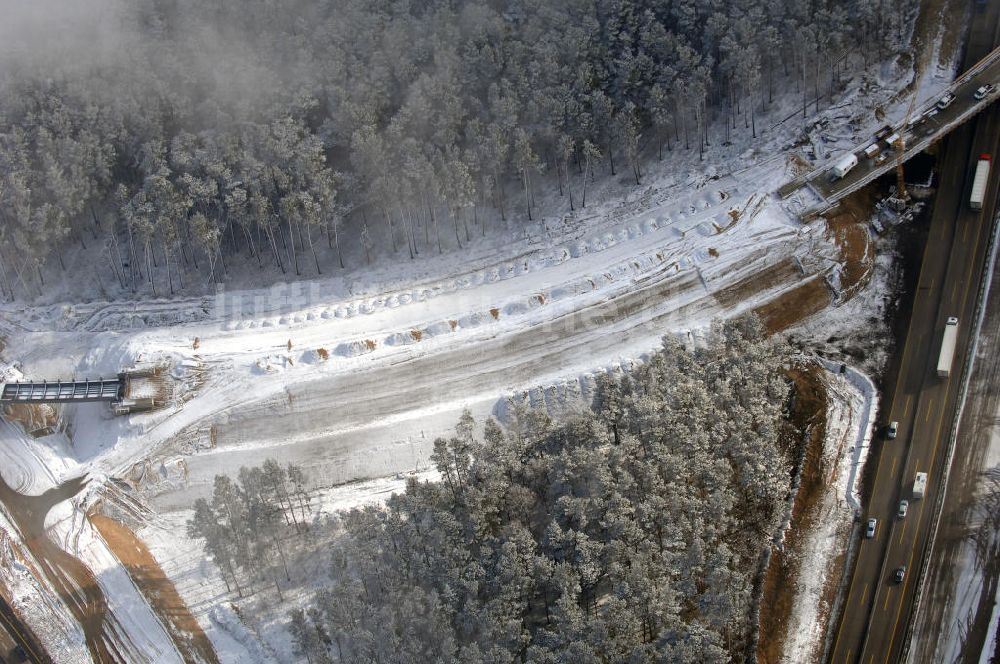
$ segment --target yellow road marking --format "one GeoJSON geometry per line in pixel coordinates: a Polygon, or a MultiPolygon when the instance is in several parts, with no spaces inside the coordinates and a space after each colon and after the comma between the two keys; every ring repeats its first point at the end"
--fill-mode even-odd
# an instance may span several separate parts
{"type": "Polygon", "coordinates": [[[932,397],[928,403],[928,406],[925,415],[925,423],[929,421],[929,418],[931,414],[934,402],[933,398],[932,397]]]}
{"type": "Polygon", "coordinates": [[[897,463],[898,458],[893,458],[893,462],[891,470],[890,469],[890,474],[894,474],[897,463]]]}
{"type": "Polygon", "coordinates": [[[886,590],[886,596],[884,604],[883,610],[887,610],[890,596],[890,593],[888,587],[886,590]]]}
{"type": "MultiPolygon", "coordinates": [[[[23,641],[20,645],[24,645],[33,657],[38,661],[42,661],[29,642],[26,634],[22,633],[12,621],[0,612],[0,617],[9,628],[9,634],[14,642],[23,641]],[[17,635],[22,638],[18,640],[17,635]]],[[[13,609],[11,606],[11,610],[13,613],[13,609]]]]}
{"type": "Polygon", "coordinates": [[[863,605],[867,595],[868,586],[867,582],[864,587],[864,588],[859,604],[863,605]]]}
{"type": "Polygon", "coordinates": [[[912,400],[912,395],[908,395],[907,397],[906,404],[904,412],[904,417],[907,417],[909,413],[912,400]]]}
{"type": "MultiPolygon", "coordinates": [[[[910,356],[911,345],[913,336],[910,332],[908,324],[906,341],[904,343],[903,355],[897,382],[897,388],[902,384],[901,382],[906,375],[906,369],[910,356]]],[[[833,652],[835,653],[841,636],[845,621],[841,615],[841,618],[834,644],[833,652]]],[[[921,276],[926,275],[925,268],[931,252],[926,250],[921,261],[920,272],[921,276]]],[[[878,455],[875,473],[874,487],[879,487],[878,479],[881,468],[881,455],[878,455]]],[[[890,406],[890,413],[893,410],[898,392],[894,389],[893,396],[893,402],[890,406]]],[[[918,349],[923,337],[923,333],[918,335],[917,345],[918,349]]],[[[852,651],[848,649],[848,657],[846,661],[851,661],[850,655],[852,651]]],[[[854,586],[853,581],[849,593],[853,592],[854,586]]],[[[874,654],[869,660],[874,662],[874,654]]],[[[945,224],[939,224],[944,230],[945,224]]],[[[909,322],[913,321],[913,314],[909,322]]]]}
{"type": "MultiPolygon", "coordinates": [[[[940,439],[941,427],[944,421],[944,409],[942,409],[941,415],[938,420],[929,466],[926,472],[930,478],[940,439]]],[[[901,600],[898,608],[885,656],[885,661],[888,662],[891,655],[903,603],[901,600]]],[[[973,267],[977,261],[969,259],[965,280],[966,285],[970,282],[973,267]]],[[[977,224],[977,231],[974,246],[978,246],[983,224],[977,224]]],[[[923,514],[922,509],[918,513],[917,529],[919,529],[923,514]]],[[[905,597],[905,586],[911,575],[907,575],[902,588],[905,597]]],[[[966,289],[966,297],[970,297],[972,289],[966,289]]],[[[949,381],[948,389],[955,385],[956,381],[949,381]]],[[[911,548],[910,563],[912,563],[913,552],[911,548]]],[[[946,388],[945,397],[946,401],[948,392],[946,388]]],[[[908,564],[908,570],[912,566],[908,564]]]]}
{"type": "Polygon", "coordinates": [[[898,541],[901,545],[902,543],[904,534],[905,534],[906,527],[906,523],[904,520],[903,524],[898,541]]]}

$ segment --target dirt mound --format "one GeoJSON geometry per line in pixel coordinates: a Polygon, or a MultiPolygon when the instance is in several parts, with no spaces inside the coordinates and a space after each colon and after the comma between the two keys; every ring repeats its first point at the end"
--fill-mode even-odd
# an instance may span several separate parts
{"type": "Polygon", "coordinates": [[[94,514],[88,517],[110,548],[127,570],[138,588],[164,626],[185,661],[217,664],[218,660],[209,640],[176,590],[146,546],[129,528],[115,520],[100,514],[94,514]]]}

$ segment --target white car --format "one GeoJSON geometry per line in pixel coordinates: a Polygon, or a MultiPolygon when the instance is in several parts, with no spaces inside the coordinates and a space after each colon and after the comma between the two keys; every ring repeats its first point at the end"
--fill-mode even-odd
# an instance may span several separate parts
{"type": "Polygon", "coordinates": [[[867,520],[867,525],[865,533],[865,538],[869,539],[873,538],[875,534],[877,526],[877,518],[871,518],[867,520]]]}
{"type": "Polygon", "coordinates": [[[950,106],[955,99],[955,95],[951,93],[947,93],[942,97],[940,98],[936,105],[938,109],[943,110],[950,106]]]}
{"type": "Polygon", "coordinates": [[[995,87],[992,83],[984,86],[979,87],[974,94],[974,98],[977,100],[982,100],[995,91],[995,87]]]}
{"type": "Polygon", "coordinates": [[[897,516],[900,520],[906,517],[908,509],[908,501],[904,499],[900,501],[897,516]]]}
{"type": "Polygon", "coordinates": [[[890,440],[897,438],[898,428],[899,424],[898,421],[891,421],[888,425],[886,429],[886,438],[890,440]]]}

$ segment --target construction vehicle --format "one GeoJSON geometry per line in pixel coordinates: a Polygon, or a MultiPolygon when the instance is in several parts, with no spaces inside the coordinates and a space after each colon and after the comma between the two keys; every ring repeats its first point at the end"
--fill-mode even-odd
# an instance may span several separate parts
{"type": "Polygon", "coordinates": [[[858,164],[858,159],[854,152],[843,157],[834,164],[831,170],[831,172],[833,179],[838,179],[842,178],[852,169],[858,164]]]}

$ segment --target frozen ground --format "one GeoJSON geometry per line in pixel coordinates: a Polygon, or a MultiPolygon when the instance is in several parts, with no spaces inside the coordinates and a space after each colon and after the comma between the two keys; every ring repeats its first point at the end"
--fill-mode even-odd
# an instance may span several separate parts
{"type": "MultiPolygon", "coordinates": [[[[0,427],[0,471],[16,490],[30,494],[86,472],[93,481],[79,502],[90,505],[106,477],[129,480],[161,512],[141,534],[228,661],[287,661],[287,643],[267,635],[280,623],[235,612],[216,572],[182,532],[191,502],[208,491],[214,475],[275,457],[305,465],[316,487],[427,469],[432,439],[451,430],[462,408],[504,419],[506,397],[525,395],[532,403],[557,411],[585,402],[597,374],[641,359],[666,333],[696,337],[713,319],[745,313],[810,279],[831,277],[842,259],[822,220],[803,226],[794,216],[802,201],[779,202],[770,192],[792,176],[788,151],[804,132],[830,149],[853,145],[871,130],[875,105],[897,110],[893,87],[873,85],[905,78],[889,66],[853,81],[837,104],[820,110],[831,123],[819,130],[816,115],[774,124],[754,146],[741,133],[733,146],[713,146],[702,163],[695,153],[676,152],[634,189],[612,180],[597,191],[608,201],[573,215],[559,213],[526,230],[488,237],[463,253],[324,280],[254,289],[251,277],[216,295],[147,301],[85,301],[0,308],[0,334],[7,340],[2,359],[16,363],[27,378],[109,375],[140,362],[170,362],[178,399],[165,410],[115,419],[100,405],[65,407],[66,432],[34,440],[0,427]]],[[[50,535],[103,576],[114,608],[131,607],[134,597],[73,510],[50,535]]],[[[123,623],[136,646],[157,661],[166,650],[159,631],[139,609],[123,623]]],[[[393,489],[392,479],[347,488],[351,500],[366,500],[393,489]]],[[[790,97],[772,108],[774,119],[793,118],[796,100],[790,97]]],[[[948,76],[931,77],[940,90],[948,76]]]]}
{"type": "Polygon", "coordinates": [[[830,575],[835,572],[834,563],[844,551],[856,510],[855,468],[862,466],[867,455],[867,446],[859,447],[858,442],[871,434],[874,414],[871,404],[878,396],[869,378],[853,370],[851,376],[828,370],[824,380],[827,390],[826,434],[819,468],[828,476],[827,486],[815,509],[812,528],[800,543],[795,594],[781,661],[787,664],[818,661],[822,655],[823,641],[831,608],[827,601],[830,594],[830,575]]]}

